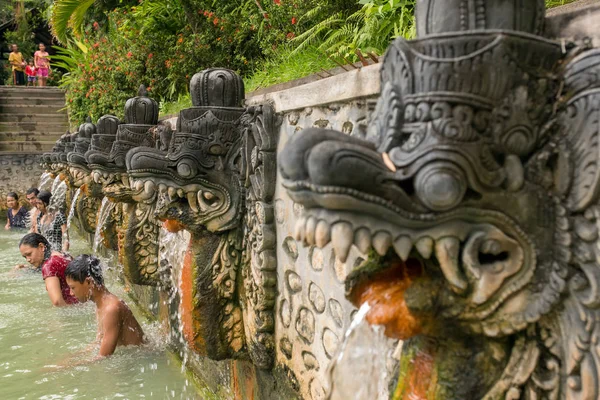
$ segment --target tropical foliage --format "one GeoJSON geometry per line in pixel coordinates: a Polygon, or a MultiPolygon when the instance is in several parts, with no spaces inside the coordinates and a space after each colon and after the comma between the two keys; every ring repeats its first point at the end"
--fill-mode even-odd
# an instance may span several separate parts
{"type": "MultiPolygon", "coordinates": [[[[358,61],[358,53],[381,55],[395,37],[414,37],[414,10],[416,0],[302,0],[55,0],[50,10],[50,21],[54,33],[65,47],[55,59],[55,65],[67,70],[61,84],[67,89],[68,105],[74,123],[80,123],[88,114],[95,118],[107,113],[121,115],[124,101],[135,93],[140,83],[146,84],[153,96],[160,101],[164,112],[176,111],[178,106],[170,106],[172,102],[182,106],[189,105],[188,82],[191,74],[205,68],[219,66],[234,69],[243,76],[249,89],[255,89],[321,71],[335,65],[332,59],[341,63],[358,61]]],[[[572,0],[547,0],[547,6],[561,5],[572,0]]]]}

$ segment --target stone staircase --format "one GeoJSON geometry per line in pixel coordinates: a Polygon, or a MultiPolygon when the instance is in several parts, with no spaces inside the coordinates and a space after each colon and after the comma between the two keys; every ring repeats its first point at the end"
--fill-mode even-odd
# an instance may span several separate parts
{"type": "Polygon", "coordinates": [[[40,154],[51,150],[56,140],[69,129],[67,110],[62,110],[65,106],[65,100],[64,91],[54,87],[47,87],[43,88],[31,87],[0,86],[0,154],[40,154]]]}

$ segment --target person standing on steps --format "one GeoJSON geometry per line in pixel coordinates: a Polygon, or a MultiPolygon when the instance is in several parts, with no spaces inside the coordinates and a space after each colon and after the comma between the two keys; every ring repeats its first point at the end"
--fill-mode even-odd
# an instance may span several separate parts
{"type": "Polygon", "coordinates": [[[39,43],[39,50],[34,53],[34,65],[37,70],[38,82],[38,86],[42,87],[46,86],[47,79],[50,73],[50,69],[49,54],[46,52],[44,43],[39,43]]]}
{"type": "Polygon", "coordinates": [[[25,63],[22,54],[18,50],[18,46],[15,44],[11,44],[11,52],[9,56],[9,62],[12,66],[13,80],[14,85],[25,85],[25,77],[24,73],[25,63]]]}
{"type": "Polygon", "coordinates": [[[29,62],[26,68],[25,67],[25,72],[27,76],[27,86],[34,86],[36,85],[37,77],[37,71],[34,65],[34,61],[33,60],[29,60],[29,62]]]}

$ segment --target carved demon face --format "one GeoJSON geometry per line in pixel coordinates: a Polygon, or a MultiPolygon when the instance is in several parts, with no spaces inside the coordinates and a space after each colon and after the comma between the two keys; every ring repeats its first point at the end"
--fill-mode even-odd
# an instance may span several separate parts
{"type": "Polygon", "coordinates": [[[563,140],[557,132],[554,103],[561,87],[556,77],[562,53],[558,44],[521,35],[473,33],[394,43],[388,51],[382,72],[382,91],[367,142],[332,131],[317,129],[307,130],[292,137],[280,159],[280,169],[290,196],[308,210],[296,228],[296,238],[322,247],[331,241],[337,256],[344,262],[352,244],[371,257],[347,278],[348,296],[354,303],[372,302],[372,320],[387,326],[389,334],[405,339],[420,333],[432,336],[446,335],[451,331],[498,337],[518,332],[550,311],[565,288],[569,245],[566,210],[561,200],[565,193],[563,140]]]}
{"type": "Polygon", "coordinates": [[[132,180],[133,198],[139,202],[156,202],[156,212],[160,219],[177,221],[183,227],[193,232],[206,229],[212,232],[219,232],[229,230],[237,223],[241,198],[240,176],[242,133],[243,129],[242,118],[244,110],[239,108],[196,107],[181,111],[178,131],[172,138],[167,155],[161,150],[140,147],[128,153],[127,158],[128,173],[132,180]]]}

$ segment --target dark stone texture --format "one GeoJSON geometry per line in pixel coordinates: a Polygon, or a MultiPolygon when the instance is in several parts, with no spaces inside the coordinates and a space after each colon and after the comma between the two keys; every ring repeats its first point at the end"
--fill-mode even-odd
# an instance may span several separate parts
{"type": "Polygon", "coordinates": [[[382,288],[383,282],[393,287],[390,272],[409,280],[400,297],[386,296],[384,291],[377,310],[391,312],[387,333],[406,340],[396,399],[414,397],[433,399],[553,399],[598,398],[600,394],[596,343],[600,312],[597,247],[600,182],[598,143],[600,103],[600,52],[587,40],[557,43],[543,37],[544,0],[503,1],[499,0],[464,1],[418,0],[417,5],[417,40],[396,39],[388,49],[381,71],[381,95],[364,141],[332,130],[312,128],[293,135],[278,158],[281,175],[290,197],[306,209],[294,235],[306,244],[323,246],[331,242],[338,258],[344,263],[353,243],[370,258],[355,268],[346,281],[349,299],[359,304],[366,287],[382,288]],[[436,377],[414,366],[422,362],[425,354],[436,377]],[[401,303],[417,325],[398,311],[401,303]]]}

